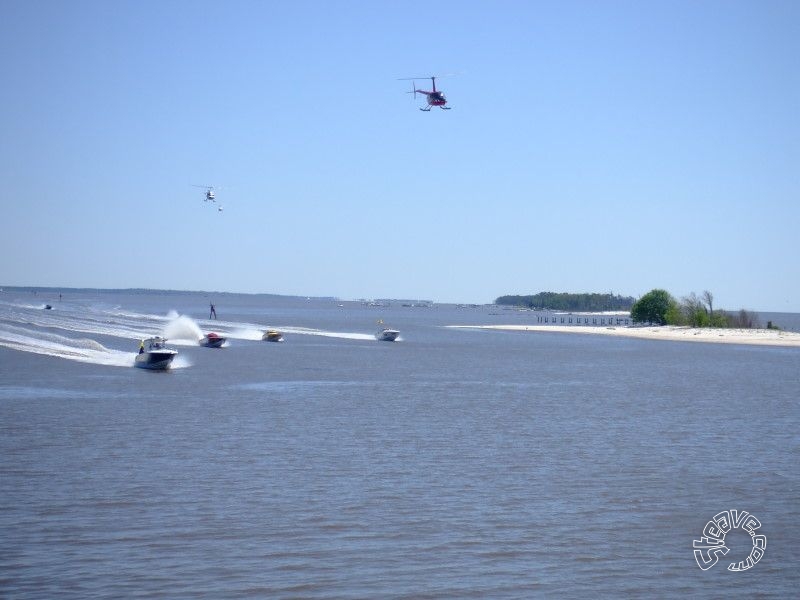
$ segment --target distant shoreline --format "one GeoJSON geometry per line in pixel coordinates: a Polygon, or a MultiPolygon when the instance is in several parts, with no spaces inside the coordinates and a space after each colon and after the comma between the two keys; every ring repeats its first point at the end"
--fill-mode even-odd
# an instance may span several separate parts
{"type": "Polygon", "coordinates": [[[658,326],[636,327],[545,325],[451,325],[450,328],[478,329],[488,329],[514,331],[547,332],[599,335],[655,340],[771,346],[800,347],[800,333],[769,329],[694,328],[682,326],[658,326]]]}

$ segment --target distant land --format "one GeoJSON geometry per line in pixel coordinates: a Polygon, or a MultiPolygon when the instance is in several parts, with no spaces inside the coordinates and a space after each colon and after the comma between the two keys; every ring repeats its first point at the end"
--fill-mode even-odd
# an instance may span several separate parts
{"type": "Polygon", "coordinates": [[[517,306],[532,309],[588,312],[617,311],[629,311],[635,302],[635,297],[615,295],[611,293],[602,294],[598,293],[569,293],[542,292],[532,295],[508,295],[499,297],[495,300],[495,304],[509,306],[517,306]]]}
{"type": "Polygon", "coordinates": [[[357,302],[365,305],[378,306],[386,306],[399,303],[404,306],[423,307],[429,307],[437,303],[432,300],[390,298],[370,299],[361,298],[357,299],[345,299],[334,296],[315,296],[258,292],[236,292],[201,290],[185,290],[150,288],[106,288],[84,287],[79,288],[51,286],[20,286],[0,285],[0,292],[7,291],[38,293],[46,294],[73,293],[115,294],[122,293],[132,295],[140,295],[157,294],[165,296],[192,294],[217,297],[234,296],[248,296],[274,298],[299,299],[307,300],[312,298],[316,300],[340,302],[357,302]]]}
{"type": "MultiPolygon", "coordinates": [[[[184,290],[149,288],[105,288],[83,287],[79,288],[69,287],[43,286],[0,286],[0,291],[16,291],[44,293],[53,293],[68,292],[108,294],[123,293],[133,295],[159,294],[167,296],[171,295],[194,294],[212,296],[234,296],[238,295],[277,298],[306,298],[310,296],[256,292],[234,292],[199,290],[184,290]]],[[[339,299],[332,296],[315,297],[315,299],[335,301],[339,299]]]]}

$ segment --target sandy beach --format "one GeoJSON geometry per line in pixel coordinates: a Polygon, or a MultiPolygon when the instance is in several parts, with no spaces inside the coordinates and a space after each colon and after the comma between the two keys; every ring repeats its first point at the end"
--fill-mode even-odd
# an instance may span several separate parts
{"type": "Polygon", "coordinates": [[[800,333],[783,331],[772,329],[734,329],[698,328],[671,326],[625,327],[603,326],[515,325],[487,325],[465,326],[451,326],[453,328],[464,328],[487,329],[539,332],[551,332],[613,336],[657,340],[716,343],[800,347],[800,333]]]}

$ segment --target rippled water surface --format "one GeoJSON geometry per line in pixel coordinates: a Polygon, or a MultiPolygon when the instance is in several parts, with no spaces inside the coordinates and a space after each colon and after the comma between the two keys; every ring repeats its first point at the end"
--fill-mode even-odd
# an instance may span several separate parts
{"type": "Polygon", "coordinates": [[[228,295],[215,298],[220,321],[208,322],[206,294],[70,292],[44,312],[45,299],[20,292],[0,296],[0,596],[19,598],[91,597],[216,598],[443,598],[795,596],[800,580],[800,466],[800,351],[792,349],[653,341],[545,333],[449,329],[445,325],[524,322],[525,316],[485,308],[372,306],[332,301],[228,295]],[[712,516],[727,509],[747,510],[759,519],[768,544],[764,558],[748,572],[728,572],[727,564],[747,558],[750,537],[730,535],[730,554],[706,572],[696,565],[691,546],[712,516]],[[139,337],[163,332],[169,326],[183,362],[168,373],[131,368],[139,337]],[[217,350],[194,346],[191,326],[229,336],[228,346],[217,350]],[[399,343],[375,341],[378,319],[402,332],[399,343]],[[287,341],[277,344],[258,341],[262,328],[282,328],[287,341]]]}

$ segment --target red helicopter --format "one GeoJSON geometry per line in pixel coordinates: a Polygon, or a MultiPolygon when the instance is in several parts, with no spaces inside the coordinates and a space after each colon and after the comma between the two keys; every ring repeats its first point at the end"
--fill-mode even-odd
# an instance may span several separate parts
{"type": "Polygon", "coordinates": [[[432,107],[437,106],[444,110],[450,110],[451,107],[446,106],[447,101],[443,92],[436,89],[435,82],[436,76],[430,76],[432,77],[416,78],[403,78],[400,80],[412,80],[412,91],[407,93],[412,93],[416,96],[417,93],[425,94],[428,106],[427,108],[420,108],[420,110],[426,112],[430,111],[432,107]],[[432,82],[432,91],[428,91],[417,89],[415,86],[415,79],[425,79],[430,78],[432,82]]]}

